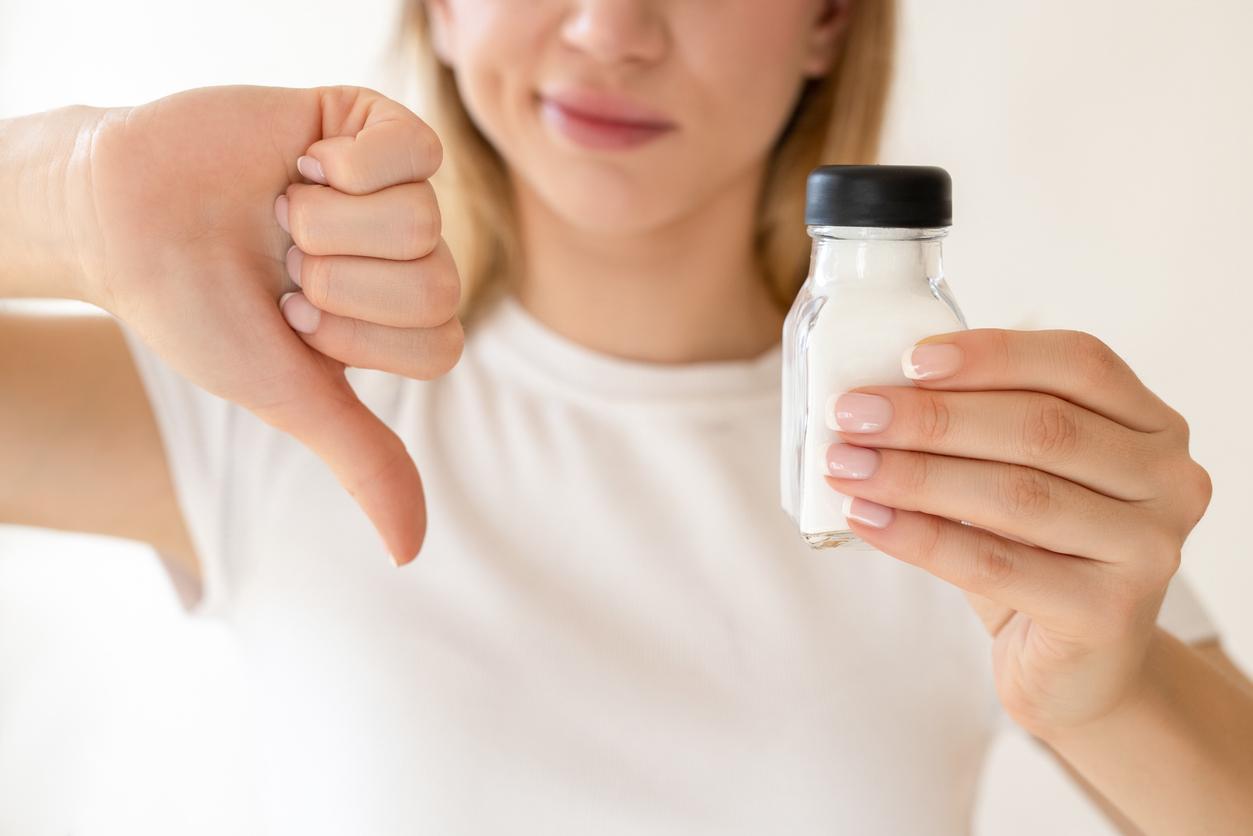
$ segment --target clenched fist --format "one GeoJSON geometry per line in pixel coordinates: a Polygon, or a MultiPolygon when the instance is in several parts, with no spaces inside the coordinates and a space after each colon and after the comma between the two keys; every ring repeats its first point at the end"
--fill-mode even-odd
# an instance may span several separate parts
{"type": "Polygon", "coordinates": [[[369,89],[340,87],[304,90],[237,86],[186,91],[138,107],[103,111],[76,155],[70,174],[84,178],[88,197],[75,220],[86,298],[123,320],[172,367],[207,390],[249,409],[269,424],[297,438],[326,462],[374,523],[397,563],[409,562],[422,546],[426,525],[423,491],[418,471],[399,438],[359,401],[345,379],[345,366],[369,367],[425,380],[446,373],[460,357],[464,335],[456,314],[461,285],[441,231],[439,207],[428,179],[439,167],[443,151],[435,132],[409,110],[369,89]]]}

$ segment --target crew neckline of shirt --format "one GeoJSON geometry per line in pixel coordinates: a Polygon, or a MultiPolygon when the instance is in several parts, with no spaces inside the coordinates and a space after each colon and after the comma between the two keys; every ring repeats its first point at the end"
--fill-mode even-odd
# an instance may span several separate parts
{"type": "Polygon", "coordinates": [[[513,375],[520,375],[555,392],[577,399],[660,405],[672,404],[690,407],[702,404],[725,406],[728,402],[751,401],[770,403],[780,396],[782,344],[777,343],[755,357],[746,359],[667,363],[626,359],[588,348],[555,331],[533,316],[513,293],[502,293],[483,315],[467,341],[479,343],[486,363],[506,366],[513,375]]]}

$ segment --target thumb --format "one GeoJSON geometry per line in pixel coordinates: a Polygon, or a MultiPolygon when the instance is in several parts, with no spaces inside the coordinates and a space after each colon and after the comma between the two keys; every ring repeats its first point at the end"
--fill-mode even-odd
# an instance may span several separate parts
{"type": "Polygon", "coordinates": [[[252,411],[268,423],[300,441],[328,465],[340,483],[356,501],[377,529],[397,567],[414,560],[423,542],[426,529],[426,511],[422,480],[402,440],[362,403],[345,378],[344,365],[304,345],[294,333],[286,331],[282,380],[264,406],[251,406],[252,411]]]}
{"type": "Polygon", "coordinates": [[[371,193],[393,185],[427,180],[435,173],[442,161],[442,145],[434,130],[409,109],[369,88],[351,87],[318,88],[323,138],[309,146],[306,152],[320,167],[321,177],[312,178],[341,192],[357,195],[371,193]]]}
{"type": "MultiPolygon", "coordinates": [[[[282,320],[276,308],[266,322],[275,321],[281,331],[279,355],[283,357],[282,396],[269,398],[264,412],[254,409],[264,420],[296,438],[322,459],[375,525],[397,566],[413,561],[425,538],[426,512],[421,478],[402,441],[359,400],[344,376],[344,364],[305,344],[282,320]]],[[[347,194],[368,194],[396,184],[427,179],[440,165],[443,151],[435,132],[409,109],[367,87],[338,86],[314,89],[322,136],[305,151],[323,168],[320,180],[347,194]]]]}

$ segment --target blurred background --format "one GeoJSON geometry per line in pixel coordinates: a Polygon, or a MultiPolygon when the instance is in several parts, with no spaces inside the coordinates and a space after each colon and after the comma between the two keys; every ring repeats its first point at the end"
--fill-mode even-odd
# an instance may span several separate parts
{"type": "MultiPolygon", "coordinates": [[[[1239,665],[1253,670],[1253,563],[1243,523],[1253,502],[1253,435],[1248,428],[1253,399],[1239,376],[1250,363],[1248,245],[1253,209],[1253,103],[1246,86],[1253,75],[1253,3],[1222,0],[1183,5],[1156,0],[1030,2],[1026,0],[904,0],[899,63],[883,162],[943,165],[955,182],[955,228],[946,245],[949,280],[972,327],[1075,328],[1097,333],[1129,362],[1146,384],[1191,421],[1193,454],[1214,477],[1212,508],[1187,543],[1183,570],[1239,665]]],[[[189,617],[151,549],[126,541],[0,526],[0,834],[251,834],[248,733],[229,636],[215,621],[189,617]]],[[[395,38],[399,0],[223,0],[207,5],[131,0],[0,0],[0,118],[70,104],[133,104],[190,87],[231,83],[300,86],[343,83],[372,86],[423,112],[395,38]]],[[[1010,731],[999,740],[988,765],[975,830],[979,834],[1111,834],[1099,814],[1022,734],[1010,731]]]]}

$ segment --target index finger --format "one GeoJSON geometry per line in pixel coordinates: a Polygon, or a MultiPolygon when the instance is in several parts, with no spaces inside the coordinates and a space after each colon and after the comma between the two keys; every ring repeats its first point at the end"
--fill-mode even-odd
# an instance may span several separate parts
{"type": "Polygon", "coordinates": [[[1177,424],[1179,415],[1144,385],[1122,358],[1095,336],[1085,332],[1065,330],[1019,331],[1003,329],[975,329],[930,336],[905,349],[902,359],[902,371],[921,388],[961,391],[984,390],[1030,390],[1054,395],[1140,432],[1158,432],[1177,424]]]}
{"type": "Polygon", "coordinates": [[[324,177],[320,182],[344,193],[357,195],[372,193],[391,186],[430,179],[442,162],[442,146],[434,130],[408,108],[369,88],[336,87],[319,89],[322,112],[322,139],[312,144],[305,153],[317,162],[324,177]]]}

